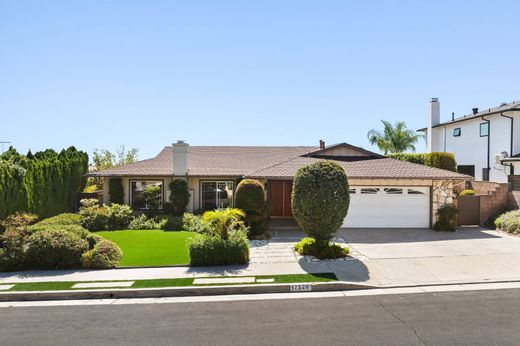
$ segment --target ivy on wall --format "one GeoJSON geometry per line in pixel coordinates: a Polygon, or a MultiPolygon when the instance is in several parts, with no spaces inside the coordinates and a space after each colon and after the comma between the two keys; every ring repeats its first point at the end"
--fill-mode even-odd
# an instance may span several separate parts
{"type": "Polygon", "coordinates": [[[88,171],[88,156],[85,152],[79,151],[75,148],[71,147],[58,153],[50,149],[33,154],[29,151],[27,155],[20,154],[12,147],[0,156],[0,220],[18,211],[33,212],[42,218],[52,216],[60,213],[73,211],[77,203],[77,194],[84,188],[86,180],[85,175],[88,171]]]}

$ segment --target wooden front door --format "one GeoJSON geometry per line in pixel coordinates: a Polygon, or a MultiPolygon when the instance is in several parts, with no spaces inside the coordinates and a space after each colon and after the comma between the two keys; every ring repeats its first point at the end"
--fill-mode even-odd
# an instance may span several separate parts
{"type": "Polygon", "coordinates": [[[271,216],[282,217],[292,217],[291,201],[292,185],[292,181],[286,180],[269,180],[267,186],[268,184],[268,200],[271,206],[271,216]]]}

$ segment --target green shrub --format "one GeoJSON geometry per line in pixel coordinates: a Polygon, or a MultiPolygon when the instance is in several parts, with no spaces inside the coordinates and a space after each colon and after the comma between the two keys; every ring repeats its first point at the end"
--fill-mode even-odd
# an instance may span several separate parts
{"type": "Polygon", "coordinates": [[[105,230],[109,229],[109,216],[108,218],[109,211],[108,207],[104,206],[100,206],[97,199],[83,199],[80,201],[81,205],[79,213],[80,213],[82,220],[82,226],[90,231],[94,231],[105,230]]]}
{"type": "Polygon", "coordinates": [[[174,215],[178,216],[182,216],[185,211],[189,201],[189,195],[188,184],[185,179],[174,179],[169,185],[171,191],[170,200],[172,207],[174,215]]]}
{"type": "Polygon", "coordinates": [[[84,238],[88,243],[89,250],[93,249],[96,245],[97,244],[102,241],[105,240],[103,237],[97,234],[89,232],[85,238],[84,238]]]}
{"type": "Polygon", "coordinates": [[[123,204],[124,202],[124,191],[123,187],[122,180],[121,178],[110,178],[109,181],[109,199],[111,204],[115,203],[118,204],[123,204]]]}
{"type": "Polygon", "coordinates": [[[34,233],[28,237],[25,245],[26,249],[25,264],[28,269],[56,269],[77,268],[81,266],[82,261],[81,257],[84,252],[88,251],[88,242],[77,235],[70,232],[55,230],[48,230],[34,233]]]}
{"type": "Polygon", "coordinates": [[[456,172],[457,166],[454,154],[450,153],[440,152],[433,152],[428,154],[427,154],[424,165],[428,166],[443,169],[451,171],[456,172]]]}
{"type": "Polygon", "coordinates": [[[228,232],[239,229],[246,229],[244,224],[242,220],[246,214],[242,210],[235,208],[227,208],[213,211],[206,211],[202,216],[203,222],[207,225],[206,230],[208,233],[208,235],[215,236],[219,236],[225,241],[228,237],[228,232]]]}
{"type": "Polygon", "coordinates": [[[74,213],[63,213],[52,217],[44,219],[38,222],[37,225],[41,225],[45,224],[47,225],[51,224],[70,225],[80,225],[82,224],[82,220],[81,215],[74,213]]]}
{"type": "Polygon", "coordinates": [[[461,191],[459,194],[459,196],[471,196],[476,195],[476,192],[475,191],[470,189],[468,189],[461,191]]]}
{"type": "Polygon", "coordinates": [[[24,261],[25,255],[24,245],[25,243],[26,233],[22,231],[16,230],[7,230],[0,238],[1,242],[0,255],[0,271],[13,271],[18,270],[23,268],[24,261]]]}
{"type": "Polygon", "coordinates": [[[133,212],[130,206],[114,203],[112,203],[111,206],[107,207],[108,228],[112,230],[123,230],[128,228],[128,226],[132,220],[133,216],[132,214],[133,212]]]}
{"type": "Polygon", "coordinates": [[[163,229],[168,220],[163,218],[157,217],[148,218],[145,214],[141,214],[133,219],[132,220],[127,228],[134,230],[152,230],[163,229]]]}
{"type": "Polygon", "coordinates": [[[208,233],[207,226],[203,221],[201,216],[200,215],[196,215],[189,213],[184,213],[182,221],[182,230],[191,232],[202,233],[208,233]]]}
{"type": "Polygon", "coordinates": [[[30,213],[21,212],[17,212],[7,217],[5,220],[1,221],[0,222],[5,231],[16,231],[27,232],[29,225],[33,224],[38,219],[37,215],[30,213]]]}
{"type": "Polygon", "coordinates": [[[316,242],[316,240],[312,238],[308,238],[304,238],[295,244],[294,248],[300,255],[305,256],[314,256],[320,259],[333,259],[347,256],[350,250],[339,245],[327,242],[316,242]]]}
{"type": "Polygon", "coordinates": [[[516,234],[520,234],[520,210],[516,210],[508,212],[501,215],[495,220],[495,224],[498,229],[511,233],[516,234]]]}
{"type": "Polygon", "coordinates": [[[108,269],[117,267],[121,259],[123,254],[120,248],[116,244],[111,241],[103,240],[94,246],[94,248],[86,252],[82,256],[82,264],[84,268],[91,269],[108,269]]]}
{"type": "Polygon", "coordinates": [[[456,231],[457,227],[457,223],[458,209],[452,204],[446,204],[438,208],[437,217],[438,221],[434,224],[433,229],[437,231],[456,231]]]}
{"type": "Polygon", "coordinates": [[[85,239],[89,233],[86,229],[81,226],[77,225],[70,225],[64,224],[66,225],[56,224],[42,224],[38,223],[29,227],[29,233],[34,234],[35,232],[48,231],[61,231],[73,233],[82,238],[85,239]]]}
{"type": "Polygon", "coordinates": [[[391,154],[387,156],[389,157],[400,160],[424,165],[437,168],[448,170],[455,172],[456,170],[456,163],[454,155],[450,153],[440,152],[434,152],[432,153],[401,153],[391,154]]]}
{"type": "Polygon", "coordinates": [[[247,264],[249,261],[249,243],[246,231],[235,231],[229,232],[227,241],[218,236],[211,236],[199,234],[195,237],[188,239],[187,244],[190,255],[190,265],[195,266],[230,265],[231,264],[247,264]]]}
{"type": "Polygon", "coordinates": [[[259,181],[252,179],[243,179],[238,185],[236,189],[235,198],[235,206],[240,209],[241,209],[247,213],[252,212],[256,214],[259,214],[263,212],[265,205],[265,194],[263,185],[259,181]]]}
{"type": "Polygon", "coordinates": [[[182,222],[183,218],[182,216],[164,215],[160,215],[155,218],[155,220],[158,220],[161,224],[164,223],[160,229],[167,231],[177,231],[182,230],[182,222]]]}
{"type": "Polygon", "coordinates": [[[292,195],[292,208],[294,216],[300,226],[309,236],[314,238],[318,241],[329,241],[333,235],[341,226],[347,214],[349,206],[349,189],[348,180],[343,168],[336,163],[324,160],[303,167],[298,170],[294,179],[292,195]]]}
{"type": "Polygon", "coordinates": [[[267,229],[268,210],[266,206],[265,197],[265,193],[263,185],[259,181],[252,179],[244,179],[238,184],[235,195],[235,206],[246,213],[245,220],[246,224],[250,227],[250,236],[254,237],[262,235],[267,229]]]}

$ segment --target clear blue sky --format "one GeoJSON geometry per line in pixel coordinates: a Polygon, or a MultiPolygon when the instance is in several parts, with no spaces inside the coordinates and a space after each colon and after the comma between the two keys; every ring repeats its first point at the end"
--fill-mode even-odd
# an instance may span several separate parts
{"type": "Polygon", "coordinates": [[[94,148],[114,148],[121,144],[140,148],[140,158],[152,157],[164,146],[177,139],[184,139],[195,145],[313,145],[322,137],[327,143],[344,142],[369,148],[366,131],[380,126],[379,119],[403,120],[413,129],[424,127],[429,97],[440,97],[442,118],[447,119],[452,111],[459,115],[471,112],[472,107],[488,108],[503,102],[520,99],[520,28],[518,21],[520,2],[511,1],[355,1],[37,1],[0,1],[0,140],[9,140],[21,151],[74,146],[91,153],[94,148]]]}

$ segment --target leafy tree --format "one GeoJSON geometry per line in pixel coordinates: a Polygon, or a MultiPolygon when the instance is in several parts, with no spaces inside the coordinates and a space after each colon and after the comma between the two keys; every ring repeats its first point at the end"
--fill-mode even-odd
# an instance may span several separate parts
{"type": "MultiPolygon", "coordinates": [[[[95,149],[92,159],[95,170],[99,171],[122,166],[139,161],[138,160],[138,156],[139,148],[132,148],[127,151],[125,146],[121,145],[113,152],[106,149],[95,149]]],[[[102,190],[104,187],[103,178],[99,177],[89,178],[87,182],[86,192],[93,190],[92,186],[96,186],[95,190],[102,190]]]]}
{"type": "Polygon", "coordinates": [[[367,136],[370,143],[377,146],[385,155],[389,153],[398,153],[405,152],[409,150],[415,151],[415,145],[420,138],[424,138],[423,134],[419,134],[414,131],[407,128],[405,122],[396,122],[395,126],[390,123],[390,122],[382,120],[383,125],[383,132],[373,129],[368,132],[367,136]]]}
{"type": "Polygon", "coordinates": [[[293,213],[295,218],[300,226],[308,235],[316,240],[321,246],[326,247],[333,235],[341,226],[348,210],[350,201],[348,180],[343,168],[336,163],[326,160],[322,160],[300,168],[295,175],[291,199],[293,213]]]}

